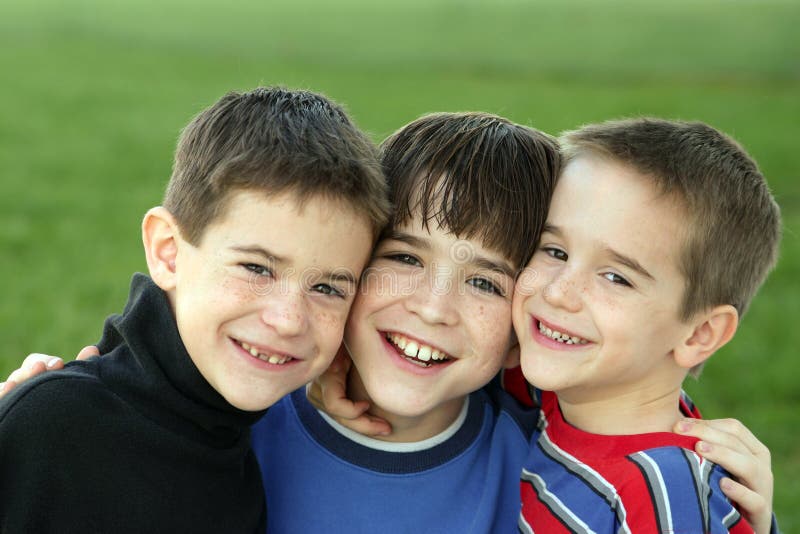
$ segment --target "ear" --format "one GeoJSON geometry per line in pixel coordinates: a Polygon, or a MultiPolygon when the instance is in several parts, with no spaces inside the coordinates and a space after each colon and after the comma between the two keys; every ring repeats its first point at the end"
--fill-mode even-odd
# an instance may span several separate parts
{"type": "Polygon", "coordinates": [[[709,311],[701,314],[693,321],[694,328],[689,337],[680,345],[674,349],[674,357],[679,366],[689,369],[703,362],[732,338],[738,326],[738,313],[735,307],[731,305],[719,305],[709,311]]]}
{"type": "Polygon", "coordinates": [[[151,209],[145,214],[142,224],[142,236],[149,273],[154,282],[164,291],[168,291],[174,288],[176,283],[176,261],[178,250],[178,242],[180,235],[175,219],[166,208],[160,206],[151,209]]]}

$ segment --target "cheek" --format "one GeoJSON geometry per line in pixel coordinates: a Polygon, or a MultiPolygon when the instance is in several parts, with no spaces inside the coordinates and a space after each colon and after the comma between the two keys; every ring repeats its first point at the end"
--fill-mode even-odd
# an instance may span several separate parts
{"type": "Polygon", "coordinates": [[[511,315],[512,311],[510,302],[506,301],[502,303],[480,303],[467,312],[472,325],[473,336],[478,344],[485,346],[486,350],[494,353],[506,350],[509,345],[512,327],[511,315]]]}
{"type": "Polygon", "coordinates": [[[346,312],[340,311],[329,311],[318,311],[313,314],[313,318],[319,346],[337,349],[341,342],[347,316],[346,312]]]}

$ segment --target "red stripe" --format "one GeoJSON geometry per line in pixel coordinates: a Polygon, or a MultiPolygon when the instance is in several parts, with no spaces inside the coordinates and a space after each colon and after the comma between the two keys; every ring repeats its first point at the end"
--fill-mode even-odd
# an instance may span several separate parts
{"type": "Polygon", "coordinates": [[[523,481],[520,489],[522,501],[522,515],[535,532],[559,534],[569,534],[570,530],[565,527],[557,517],[553,515],[547,507],[539,500],[538,496],[530,483],[523,481]]]}

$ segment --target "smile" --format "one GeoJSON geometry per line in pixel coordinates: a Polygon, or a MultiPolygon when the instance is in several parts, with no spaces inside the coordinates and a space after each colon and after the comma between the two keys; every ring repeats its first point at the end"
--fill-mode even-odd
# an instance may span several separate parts
{"type": "Polygon", "coordinates": [[[388,332],[384,334],[387,341],[391,344],[404,356],[407,361],[423,367],[430,367],[431,365],[444,363],[450,360],[451,356],[440,350],[415,340],[411,340],[400,334],[388,332]]]}
{"type": "Polygon", "coordinates": [[[575,336],[571,336],[568,334],[553,330],[544,325],[541,321],[538,321],[538,328],[540,333],[558,342],[570,345],[583,345],[588,343],[588,341],[582,338],[575,336]]]}
{"type": "Polygon", "coordinates": [[[260,352],[254,347],[246,343],[233,339],[234,342],[246,351],[250,353],[253,357],[265,362],[276,365],[283,365],[295,359],[290,356],[281,354],[270,354],[268,355],[260,352]]]}

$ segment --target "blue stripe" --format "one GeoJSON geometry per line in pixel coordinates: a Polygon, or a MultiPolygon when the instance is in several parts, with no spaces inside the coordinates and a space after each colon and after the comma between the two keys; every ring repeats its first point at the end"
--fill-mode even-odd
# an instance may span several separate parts
{"type": "MultiPolygon", "coordinates": [[[[699,506],[699,500],[692,472],[683,454],[683,449],[676,447],[664,447],[648,450],[646,454],[656,462],[662,476],[667,494],[663,497],[669,500],[670,510],[674,532],[705,532],[702,512],[699,506]]],[[[653,492],[660,492],[661,488],[653,486],[653,492]]]]}
{"type": "Polygon", "coordinates": [[[560,500],[568,510],[577,516],[595,532],[614,532],[619,526],[615,519],[616,515],[603,496],[598,494],[587,482],[566,467],[574,463],[566,458],[553,459],[545,449],[536,441],[535,449],[529,457],[528,470],[537,474],[546,481],[548,490],[560,500]]]}

